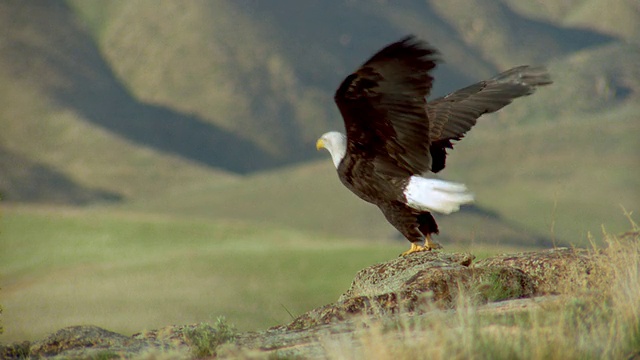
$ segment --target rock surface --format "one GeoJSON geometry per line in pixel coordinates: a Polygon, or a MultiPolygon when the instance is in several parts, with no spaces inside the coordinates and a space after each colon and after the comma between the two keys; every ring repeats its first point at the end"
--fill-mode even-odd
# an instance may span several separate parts
{"type": "MultiPolygon", "coordinates": [[[[598,279],[594,274],[601,270],[593,259],[593,254],[584,250],[559,249],[497,256],[472,263],[474,256],[470,254],[431,252],[417,253],[366,268],[357,273],[351,286],[337,301],[305,313],[289,324],[277,326],[264,331],[238,334],[232,343],[222,346],[218,352],[219,358],[249,351],[264,355],[321,357],[323,353],[321,339],[336,338],[352,339],[364,319],[399,316],[429,316],[430,311],[454,308],[460,292],[465,292],[480,305],[478,311],[519,311],[555,300],[556,296],[598,279]]],[[[33,358],[131,358],[154,352],[173,352],[180,358],[189,356],[189,341],[185,336],[185,329],[193,329],[196,325],[174,326],[138,334],[129,337],[93,326],[78,326],[62,329],[42,340],[30,344],[26,342],[0,346],[0,358],[23,359],[27,353],[33,358]]]]}
{"type": "Polygon", "coordinates": [[[453,307],[458,291],[476,291],[480,297],[491,297],[486,288],[509,295],[496,300],[503,300],[534,295],[535,291],[532,280],[521,270],[511,267],[489,266],[470,268],[474,256],[470,254],[450,254],[434,252],[413,253],[406,257],[371,266],[358,272],[349,289],[334,303],[310,311],[297,318],[285,327],[290,330],[297,330],[344,320],[357,315],[381,316],[406,312],[412,312],[428,304],[441,308],[453,307]]]}
{"type": "Polygon", "coordinates": [[[488,267],[506,267],[519,269],[526,273],[532,282],[537,294],[554,294],[571,292],[589,285],[602,279],[601,272],[608,271],[600,265],[604,262],[594,261],[596,256],[601,257],[608,255],[602,251],[596,253],[582,249],[557,248],[540,251],[500,255],[479,261],[472,266],[477,268],[488,267]]]}
{"type": "Polygon", "coordinates": [[[459,269],[469,266],[476,257],[466,253],[451,253],[424,252],[422,253],[415,253],[406,257],[401,257],[382,263],[373,265],[358,272],[355,277],[350,287],[339,299],[340,301],[359,296],[374,296],[392,292],[397,292],[407,280],[414,276],[421,271],[433,268],[442,268],[459,269]]]}
{"type": "MultiPolygon", "coordinates": [[[[153,352],[167,352],[179,348],[174,342],[155,337],[129,337],[95,326],[74,326],[61,329],[43,339],[30,344],[26,342],[13,344],[5,347],[0,346],[0,359],[25,359],[27,354],[33,358],[89,359],[131,357],[153,352]]],[[[185,354],[189,350],[185,348],[185,354]]]]}

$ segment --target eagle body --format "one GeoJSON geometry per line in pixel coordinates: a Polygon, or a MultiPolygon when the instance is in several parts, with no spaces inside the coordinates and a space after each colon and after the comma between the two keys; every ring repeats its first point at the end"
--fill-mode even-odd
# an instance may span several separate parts
{"type": "Polygon", "coordinates": [[[326,133],[317,141],[317,148],[328,149],[342,183],[360,198],[379,207],[387,220],[391,224],[411,242],[411,248],[404,255],[418,251],[430,250],[439,246],[431,241],[431,235],[440,231],[431,212],[448,214],[473,201],[473,197],[464,185],[433,178],[431,174],[437,173],[445,167],[447,150],[453,148],[453,142],[461,139],[481,115],[499,110],[517,97],[531,94],[538,86],[552,83],[548,74],[543,67],[520,66],[504,72],[491,79],[477,83],[427,103],[426,99],[432,86],[433,79],[429,72],[437,65],[437,51],[424,42],[409,36],[382,49],[352,74],[346,77],[337,90],[334,98],[344,120],[346,134],[334,131],[326,133]],[[419,245],[424,240],[425,246],[419,245]]]}

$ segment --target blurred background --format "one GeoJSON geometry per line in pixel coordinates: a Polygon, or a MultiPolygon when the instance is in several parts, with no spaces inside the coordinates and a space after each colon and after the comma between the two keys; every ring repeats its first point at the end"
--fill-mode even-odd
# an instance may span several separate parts
{"type": "Polygon", "coordinates": [[[325,131],[344,129],[332,96],[341,80],[383,46],[413,33],[442,52],[432,96],[437,97],[521,64],[546,65],[555,83],[484,118],[450,153],[442,178],[466,184],[476,195],[477,203],[452,216],[437,216],[445,251],[471,251],[476,255],[559,246],[588,246],[605,232],[618,234],[632,227],[626,214],[637,210],[640,203],[640,4],[635,0],[474,0],[382,1],[333,0],[101,1],[96,0],[40,1],[1,0],[0,9],[0,267],[1,342],[31,340],[67,325],[92,324],[128,334],[167,325],[206,321],[222,314],[241,330],[255,330],[290,321],[292,317],[337,299],[360,268],[395,257],[409,246],[374,207],[359,200],[340,184],[327,152],[316,153],[314,142],[325,131]]]}

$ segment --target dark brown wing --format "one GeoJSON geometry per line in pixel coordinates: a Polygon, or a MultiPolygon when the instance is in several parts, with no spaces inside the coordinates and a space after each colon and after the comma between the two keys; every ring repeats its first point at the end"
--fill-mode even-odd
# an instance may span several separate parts
{"type": "Polygon", "coordinates": [[[509,104],[515,99],[519,97],[532,94],[538,86],[551,84],[550,76],[544,67],[533,67],[526,65],[513,68],[497,75],[491,79],[482,81],[429,102],[427,106],[427,111],[430,122],[430,141],[436,141],[446,139],[461,139],[467,131],[476,124],[476,120],[483,114],[494,112],[509,104]]]}
{"type": "Polygon", "coordinates": [[[428,72],[436,66],[436,51],[423,42],[410,36],[381,50],[370,59],[355,72],[346,78],[336,92],[335,100],[344,120],[347,136],[347,154],[373,162],[376,171],[394,175],[401,175],[422,173],[429,170],[431,162],[429,151],[429,123],[427,118],[425,98],[431,89],[433,79],[428,72]]]}
{"type": "Polygon", "coordinates": [[[525,65],[513,68],[497,75],[491,79],[477,83],[427,103],[427,111],[430,123],[430,134],[432,163],[431,171],[438,172],[444,168],[446,160],[446,149],[453,147],[452,140],[459,140],[475,125],[478,118],[484,114],[497,111],[510,103],[516,98],[532,94],[538,86],[548,85],[552,83],[550,76],[544,67],[533,67],[525,65]]]}

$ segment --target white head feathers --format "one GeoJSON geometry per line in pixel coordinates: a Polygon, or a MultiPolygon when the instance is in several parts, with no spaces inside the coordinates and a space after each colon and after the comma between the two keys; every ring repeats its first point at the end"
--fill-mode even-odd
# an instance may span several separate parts
{"type": "Polygon", "coordinates": [[[342,133],[335,131],[324,133],[318,140],[316,146],[318,150],[324,148],[328,150],[332,158],[332,161],[337,169],[346,152],[346,136],[342,133]]]}

